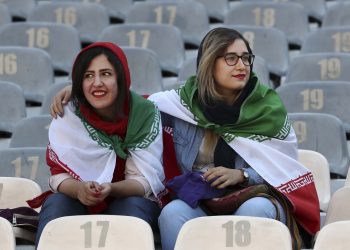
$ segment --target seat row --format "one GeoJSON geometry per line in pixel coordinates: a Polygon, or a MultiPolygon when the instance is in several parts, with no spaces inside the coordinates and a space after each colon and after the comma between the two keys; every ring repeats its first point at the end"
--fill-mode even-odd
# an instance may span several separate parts
{"type": "MultiPolygon", "coordinates": [[[[135,217],[102,215],[87,215],[63,217],[52,221],[45,227],[37,249],[80,249],[93,248],[116,249],[154,249],[154,239],[151,227],[144,221],[135,217]]],[[[187,222],[182,228],[177,239],[175,249],[226,249],[230,247],[245,247],[245,249],[257,250],[292,249],[291,238],[288,228],[279,221],[264,218],[237,216],[212,216],[198,218],[187,222]]],[[[314,250],[333,249],[345,249],[349,244],[348,232],[350,224],[350,204],[347,198],[350,194],[350,186],[345,186],[337,191],[332,197],[327,212],[325,224],[321,229],[316,239],[314,250]]],[[[40,194],[42,189],[35,182],[24,178],[8,177],[0,177],[0,208],[13,208],[26,205],[25,201],[40,194]]],[[[0,235],[2,249],[15,249],[15,238],[26,239],[33,242],[35,235],[20,227],[11,225],[7,220],[0,218],[0,235]]],[[[313,164],[320,163],[319,158],[310,157],[309,152],[303,152],[303,161],[309,163],[316,160],[313,164]]]]}

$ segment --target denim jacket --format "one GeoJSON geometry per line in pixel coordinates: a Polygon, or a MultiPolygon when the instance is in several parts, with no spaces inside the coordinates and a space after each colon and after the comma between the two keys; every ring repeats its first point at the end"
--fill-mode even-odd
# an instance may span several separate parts
{"type": "MultiPolygon", "coordinates": [[[[162,122],[163,126],[173,127],[174,146],[176,153],[176,157],[178,165],[183,173],[186,172],[191,171],[198,153],[201,144],[204,136],[204,129],[172,116],[162,112],[162,122]]],[[[244,169],[249,175],[249,180],[248,185],[260,184],[264,183],[264,179],[251,167],[245,162],[243,158],[237,155],[235,164],[237,169],[244,169]]]]}

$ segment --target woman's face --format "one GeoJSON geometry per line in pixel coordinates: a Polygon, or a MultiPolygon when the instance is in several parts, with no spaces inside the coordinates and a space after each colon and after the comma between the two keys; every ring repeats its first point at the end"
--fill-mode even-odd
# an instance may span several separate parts
{"type": "Polygon", "coordinates": [[[83,81],[83,91],[86,98],[89,103],[102,118],[114,119],[116,115],[116,108],[114,104],[116,102],[118,94],[117,76],[114,68],[108,60],[106,55],[102,54],[95,57],[91,62],[84,74],[83,81]]]}
{"type": "MultiPolygon", "coordinates": [[[[216,59],[214,70],[214,78],[216,83],[217,91],[225,97],[225,100],[234,101],[237,96],[244,87],[248,81],[250,76],[250,66],[247,66],[243,63],[242,58],[239,58],[236,64],[232,66],[228,65],[224,57],[220,57],[216,59]]],[[[228,47],[225,53],[227,61],[233,64],[235,55],[241,56],[249,54],[248,50],[243,40],[237,39],[228,47]]]]}

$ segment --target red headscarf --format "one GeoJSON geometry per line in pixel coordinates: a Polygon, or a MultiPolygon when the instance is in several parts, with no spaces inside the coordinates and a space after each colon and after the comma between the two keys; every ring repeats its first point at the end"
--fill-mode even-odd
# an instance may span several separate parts
{"type": "Polygon", "coordinates": [[[94,127],[99,130],[103,131],[109,135],[116,134],[123,138],[125,137],[128,121],[129,110],[130,96],[130,89],[131,79],[127,59],[123,51],[120,47],[113,43],[107,42],[97,42],[88,46],[81,50],[77,56],[73,65],[72,74],[73,75],[75,74],[75,70],[77,59],[83,54],[87,51],[92,48],[99,47],[103,47],[108,49],[117,56],[121,63],[124,71],[126,81],[125,96],[124,104],[123,105],[124,117],[117,122],[110,122],[104,121],[91,109],[83,105],[80,105],[80,110],[87,121],[94,127]]]}

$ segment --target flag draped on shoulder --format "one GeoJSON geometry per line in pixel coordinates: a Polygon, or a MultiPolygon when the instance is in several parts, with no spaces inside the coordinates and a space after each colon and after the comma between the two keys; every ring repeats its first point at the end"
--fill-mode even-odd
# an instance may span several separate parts
{"type": "Polygon", "coordinates": [[[253,74],[249,81],[254,81],[254,89],[245,100],[241,107],[238,120],[233,124],[218,125],[208,120],[203,113],[198,102],[198,94],[196,78],[195,76],[189,78],[186,83],[177,89],[158,93],[152,95],[148,98],[155,103],[161,111],[200,127],[213,130],[216,134],[223,138],[228,145],[234,150],[266,181],[289,200],[292,205],[292,211],[296,219],[309,233],[314,234],[320,229],[319,203],[312,173],[298,162],[297,142],[295,134],[292,128],[282,101],[275,91],[259,83],[258,78],[253,74]]]}

